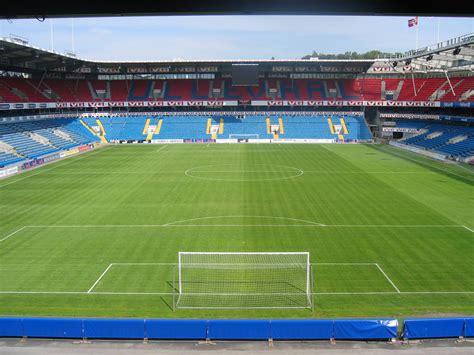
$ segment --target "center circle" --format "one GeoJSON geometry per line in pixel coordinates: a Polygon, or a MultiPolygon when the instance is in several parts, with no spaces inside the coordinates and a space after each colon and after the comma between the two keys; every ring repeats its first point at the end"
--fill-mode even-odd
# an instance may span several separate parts
{"type": "Polygon", "coordinates": [[[232,164],[220,164],[218,165],[205,165],[191,168],[185,171],[184,175],[194,178],[206,180],[225,181],[269,181],[290,179],[302,176],[305,172],[303,170],[290,166],[266,164],[256,164],[243,166],[239,166],[232,164]]]}

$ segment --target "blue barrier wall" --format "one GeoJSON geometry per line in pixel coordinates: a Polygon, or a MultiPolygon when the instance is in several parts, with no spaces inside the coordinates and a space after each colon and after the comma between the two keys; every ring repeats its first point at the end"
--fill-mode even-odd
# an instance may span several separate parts
{"type": "Polygon", "coordinates": [[[319,340],[332,339],[334,332],[334,320],[271,320],[271,326],[272,338],[276,340],[303,340],[308,339],[319,340]]]}
{"type": "Polygon", "coordinates": [[[0,336],[5,337],[19,337],[23,336],[23,324],[22,319],[18,318],[0,318],[0,336]]]}
{"type": "Polygon", "coordinates": [[[334,320],[334,339],[346,340],[357,339],[361,340],[364,339],[387,339],[396,338],[397,336],[398,321],[394,319],[387,319],[383,320],[334,320]]]}
{"type": "Polygon", "coordinates": [[[65,318],[0,318],[0,337],[72,338],[83,339],[176,339],[249,340],[285,339],[292,340],[366,339],[370,340],[387,339],[396,337],[398,323],[396,319],[384,320],[165,320],[125,319],[87,319],[65,318]]]}
{"type": "MultiPolygon", "coordinates": [[[[376,340],[396,338],[397,334],[398,321],[394,319],[367,320],[363,319],[353,320],[175,320],[115,319],[41,318],[20,318],[6,317],[0,319],[0,337],[68,338],[87,339],[180,339],[245,340],[264,340],[268,339],[281,340],[326,340],[330,339],[343,340],[376,340]]],[[[464,337],[474,337],[474,317],[467,318],[419,319],[407,319],[404,323],[403,338],[410,339],[464,337]]]]}
{"type": "Polygon", "coordinates": [[[84,319],[83,323],[84,327],[84,338],[91,339],[95,338],[100,339],[145,339],[145,320],[141,319],[131,319],[127,320],[123,319],[84,319]]]}
{"type": "Polygon", "coordinates": [[[209,320],[208,327],[208,338],[216,340],[231,339],[261,340],[266,340],[271,338],[271,321],[267,320],[209,320]]]}
{"type": "Polygon", "coordinates": [[[467,318],[465,321],[465,337],[474,337],[474,318],[467,318]]]}
{"type": "Polygon", "coordinates": [[[145,324],[146,330],[146,337],[149,339],[207,339],[207,334],[208,320],[146,320],[145,324]]]}
{"type": "Polygon", "coordinates": [[[20,321],[22,321],[23,331],[23,336],[29,337],[48,338],[83,338],[83,319],[65,318],[25,318],[20,321]]]}
{"type": "Polygon", "coordinates": [[[445,318],[443,319],[409,319],[405,320],[404,325],[403,337],[407,339],[445,338],[456,337],[470,337],[474,336],[473,328],[474,324],[474,318],[445,318]]]}

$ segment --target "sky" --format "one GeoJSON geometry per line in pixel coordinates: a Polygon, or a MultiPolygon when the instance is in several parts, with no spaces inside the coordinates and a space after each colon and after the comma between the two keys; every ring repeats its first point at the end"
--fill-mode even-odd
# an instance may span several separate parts
{"type": "Polygon", "coordinates": [[[419,17],[419,28],[408,28],[408,17],[355,16],[168,16],[156,17],[119,17],[101,18],[47,19],[43,22],[36,20],[0,20],[0,36],[9,38],[11,34],[26,38],[31,45],[61,53],[75,52],[77,56],[84,59],[121,61],[130,60],[167,60],[246,59],[297,59],[314,51],[322,53],[343,53],[347,51],[365,52],[374,49],[390,52],[403,52],[416,48],[416,34],[418,30],[418,48],[438,42],[438,22],[439,24],[439,37],[441,41],[474,32],[474,18],[447,18],[419,17]],[[51,41],[51,27],[53,36],[51,41]]]}

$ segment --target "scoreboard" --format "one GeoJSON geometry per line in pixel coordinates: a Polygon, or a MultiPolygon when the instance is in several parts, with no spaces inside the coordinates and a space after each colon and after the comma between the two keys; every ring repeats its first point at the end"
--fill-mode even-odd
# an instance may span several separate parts
{"type": "Polygon", "coordinates": [[[259,75],[258,77],[259,65],[257,64],[232,64],[232,86],[258,86],[258,81],[259,75]]]}

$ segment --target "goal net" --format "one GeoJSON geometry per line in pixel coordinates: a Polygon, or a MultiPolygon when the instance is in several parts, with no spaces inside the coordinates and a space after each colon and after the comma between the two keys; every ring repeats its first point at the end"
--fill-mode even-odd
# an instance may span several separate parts
{"type": "Polygon", "coordinates": [[[313,308],[312,276],[309,252],[283,252],[279,253],[251,252],[178,252],[178,283],[175,287],[177,293],[175,308],[232,308],[236,309],[251,308],[313,308]]]}

